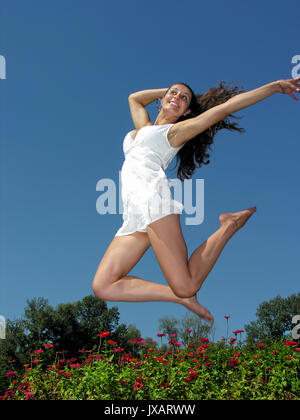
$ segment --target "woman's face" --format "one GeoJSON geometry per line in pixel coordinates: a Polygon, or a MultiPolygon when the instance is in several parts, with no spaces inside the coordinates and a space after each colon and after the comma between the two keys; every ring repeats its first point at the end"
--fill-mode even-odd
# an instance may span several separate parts
{"type": "Polygon", "coordinates": [[[171,86],[163,98],[161,102],[162,108],[166,111],[171,112],[179,118],[180,116],[188,114],[190,112],[189,107],[191,101],[192,95],[191,91],[185,86],[180,84],[176,84],[171,86]]]}

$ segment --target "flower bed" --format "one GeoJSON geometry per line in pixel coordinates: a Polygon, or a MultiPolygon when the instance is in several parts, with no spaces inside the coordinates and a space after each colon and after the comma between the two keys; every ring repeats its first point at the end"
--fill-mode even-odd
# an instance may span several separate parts
{"type": "Polygon", "coordinates": [[[211,343],[205,338],[200,339],[198,344],[188,344],[184,347],[175,337],[169,337],[169,350],[163,351],[153,342],[147,343],[141,338],[132,341],[133,349],[132,353],[127,353],[114,341],[109,339],[109,332],[100,332],[98,351],[80,350],[77,358],[66,359],[64,352],[57,352],[49,342],[32,353],[31,360],[20,373],[13,370],[6,372],[10,382],[9,388],[0,399],[7,400],[157,400],[260,399],[283,399],[300,400],[300,394],[300,349],[297,342],[289,341],[274,344],[269,347],[260,342],[251,348],[236,344],[236,340],[228,340],[222,343],[211,343]],[[53,352],[53,365],[44,366],[43,359],[43,352],[53,352]]]}

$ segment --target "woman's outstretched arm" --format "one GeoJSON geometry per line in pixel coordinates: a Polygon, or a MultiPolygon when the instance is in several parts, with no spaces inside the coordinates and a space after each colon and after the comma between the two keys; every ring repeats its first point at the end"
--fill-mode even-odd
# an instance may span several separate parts
{"type": "Polygon", "coordinates": [[[300,92],[300,77],[295,79],[280,80],[272,82],[250,91],[238,94],[225,102],[212,108],[193,118],[180,122],[176,123],[172,130],[173,142],[177,147],[185,143],[210,127],[234,113],[259,102],[277,92],[279,92],[290,95],[293,99],[298,100],[294,93],[295,92],[300,92]]]}
{"type": "Polygon", "coordinates": [[[278,92],[289,94],[293,99],[298,100],[298,99],[293,92],[300,92],[299,86],[299,82],[300,78],[295,79],[280,80],[272,82],[250,91],[239,94],[229,99],[226,103],[227,113],[231,114],[254,104],[278,92]]]}

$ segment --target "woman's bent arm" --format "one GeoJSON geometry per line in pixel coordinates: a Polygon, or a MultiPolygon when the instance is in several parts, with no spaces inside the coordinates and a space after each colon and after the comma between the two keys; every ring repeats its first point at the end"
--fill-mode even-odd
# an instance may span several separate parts
{"type": "Polygon", "coordinates": [[[161,99],[167,91],[168,89],[166,88],[162,88],[164,89],[152,89],[139,91],[134,93],[130,94],[128,98],[129,102],[132,100],[137,102],[143,106],[145,107],[146,106],[152,102],[157,99],[161,99]]]}
{"type": "Polygon", "coordinates": [[[137,130],[151,123],[149,115],[145,107],[149,104],[155,100],[163,97],[167,89],[152,89],[150,90],[145,90],[136,92],[132,94],[128,97],[130,111],[134,125],[137,130]]]}

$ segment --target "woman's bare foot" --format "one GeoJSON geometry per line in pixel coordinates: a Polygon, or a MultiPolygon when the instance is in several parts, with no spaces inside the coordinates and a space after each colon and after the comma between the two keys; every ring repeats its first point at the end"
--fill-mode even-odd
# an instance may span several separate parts
{"type": "Polygon", "coordinates": [[[240,212],[232,213],[226,213],[219,215],[219,219],[221,226],[226,227],[227,227],[234,233],[241,228],[256,211],[256,207],[253,207],[246,210],[240,212]]]}
{"type": "Polygon", "coordinates": [[[185,307],[199,316],[212,323],[214,323],[214,319],[210,312],[203,306],[198,302],[196,295],[193,296],[189,298],[183,298],[182,297],[181,302],[185,307]]]}

